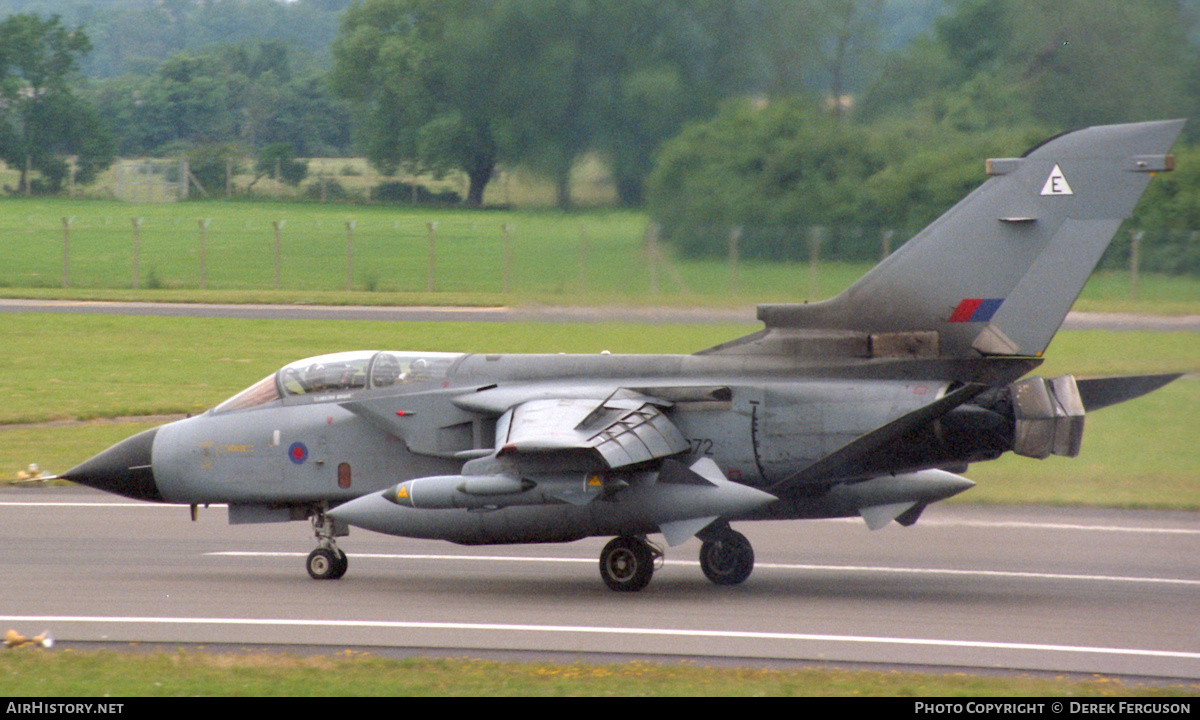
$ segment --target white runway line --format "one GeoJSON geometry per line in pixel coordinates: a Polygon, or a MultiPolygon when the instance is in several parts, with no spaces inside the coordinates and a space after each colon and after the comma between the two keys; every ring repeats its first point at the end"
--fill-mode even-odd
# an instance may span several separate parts
{"type": "Polygon", "coordinates": [[[0,616],[0,622],[44,624],[58,623],[109,624],[131,624],[311,627],[357,629],[410,629],[563,634],[571,633],[634,636],[648,636],[822,642],[1024,651],[1200,660],[1200,653],[1130,648],[1119,648],[939,639],[768,632],[665,628],[546,625],[487,623],[349,620],[329,619],[248,619],[242,618],[58,616],[15,616],[0,616]]]}
{"type": "MultiPolygon", "coordinates": [[[[858,573],[879,573],[925,575],[970,576],[996,578],[1065,580],[1165,584],[1200,586],[1200,580],[1189,579],[1052,573],[926,568],[910,568],[879,566],[792,564],[756,562],[755,570],[769,569],[858,573]]],[[[348,557],[355,560],[368,559],[415,561],[461,561],[531,563],[567,563],[595,565],[596,558],[538,557],[527,556],[351,553],[347,553],[348,557]]],[[[218,551],[204,554],[208,556],[304,558],[306,553],[294,552],[218,551]]],[[[698,561],[666,560],[665,565],[699,567],[698,561]]]]}

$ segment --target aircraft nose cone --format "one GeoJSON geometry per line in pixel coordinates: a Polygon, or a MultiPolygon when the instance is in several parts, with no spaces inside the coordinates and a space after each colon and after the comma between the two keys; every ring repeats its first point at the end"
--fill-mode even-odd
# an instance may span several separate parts
{"type": "Polygon", "coordinates": [[[153,428],[131,437],[111,447],[65,473],[61,477],[80,484],[138,500],[159,501],[163,499],[155,482],[151,464],[151,448],[159,428],[153,428]]]}

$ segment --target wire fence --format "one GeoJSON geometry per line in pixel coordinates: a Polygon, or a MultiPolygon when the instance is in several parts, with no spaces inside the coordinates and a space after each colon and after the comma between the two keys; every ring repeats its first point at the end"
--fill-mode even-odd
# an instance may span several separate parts
{"type": "Polygon", "coordinates": [[[236,217],[164,217],[66,216],[0,220],[0,286],[12,287],[419,292],[436,293],[584,293],[594,290],[647,291],[654,273],[667,260],[646,237],[646,223],[621,218],[594,223],[553,221],[533,217],[512,221],[491,221],[485,212],[478,221],[372,217],[344,219],[272,218],[261,213],[236,217]]]}
{"type": "MultiPolygon", "coordinates": [[[[632,213],[571,220],[570,216],[527,214],[514,217],[459,213],[446,220],[376,213],[355,219],[301,213],[298,217],[272,217],[266,209],[246,207],[235,214],[194,218],[176,216],[0,216],[0,286],[129,289],[270,290],[482,294],[654,296],[666,293],[683,294],[801,293],[813,298],[840,289],[839,282],[822,282],[830,262],[872,264],[896,249],[905,240],[889,229],[831,230],[827,228],[724,228],[707,231],[723,237],[725,251],[721,257],[675,259],[656,224],[632,213]],[[747,236],[788,243],[782,260],[744,257],[747,236]]],[[[1120,233],[1103,264],[1129,270],[1135,286],[1139,273],[1159,271],[1165,255],[1153,244],[1147,252],[1146,233],[1137,230],[1120,233]]],[[[1185,246],[1200,254],[1200,233],[1189,233],[1185,246]]]]}

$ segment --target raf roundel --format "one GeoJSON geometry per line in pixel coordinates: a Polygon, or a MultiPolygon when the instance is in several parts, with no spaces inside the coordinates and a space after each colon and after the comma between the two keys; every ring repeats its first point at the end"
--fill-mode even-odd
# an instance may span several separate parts
{"type": "Polygon", "coordinates": [[[288,447],[288,456],[291,461],[296,464],[302,464],[308,459],[308,451],[306,446],[301,442],[296,442],[288,447]]]}

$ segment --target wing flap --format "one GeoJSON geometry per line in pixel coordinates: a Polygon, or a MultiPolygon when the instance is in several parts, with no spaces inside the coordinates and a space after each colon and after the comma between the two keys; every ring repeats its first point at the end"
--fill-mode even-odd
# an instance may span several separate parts
{"type": "Polygon", "coordinates": [[[688,449],[689,445],[677,428],[662,412],[657,405],[665,403],[649,398],[611,397],[603,401],[579,398],[539,399],[525,402],[510,410],[497,426],[507,428],[507,434],[497,436],[497,455],[532,454],[548,454],[575,451],[597,453],[609,468],[617,469],[641,464],[680,453],[688,449]]]}

